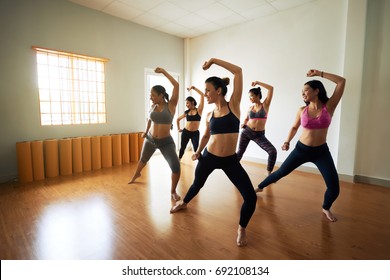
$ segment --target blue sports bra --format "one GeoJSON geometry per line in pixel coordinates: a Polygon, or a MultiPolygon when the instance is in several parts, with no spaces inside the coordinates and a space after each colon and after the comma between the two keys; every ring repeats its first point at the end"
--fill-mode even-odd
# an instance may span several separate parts
{"type": "Polygon", "coordinates": [[[161,112],[155,111],[155,108],[150,114],[150,119],[156,124],[172,124],[173,118],[169,110],[168,105],[169,104],[165,103],[164,108],[161,112]]]}
{"type": "Polygon", "coordinates": [[[219,117],[215,118],[214,115],[214,110],[210,119],[210,134],[212,135],[216,134],[237,133],[239,132],[239,128],[240,120],[232,113],[230,109],[229,104],[227,104],[229,110],[228,114],[222,117],[219,117]]]}

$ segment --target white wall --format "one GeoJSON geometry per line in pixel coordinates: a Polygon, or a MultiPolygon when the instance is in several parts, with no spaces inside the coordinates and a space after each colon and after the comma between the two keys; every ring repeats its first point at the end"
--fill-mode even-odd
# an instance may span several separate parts
{"type": "Polygon", "coordinates": [[[15,143],[19,141],[37,140],[88,135],[99,135],[144,130],[144,68],[165,67],[167,70],[182,74],[184,69],[184,44],[182,39],[116,18],[75,4],[64,0],[13,0],[11,1],[0,1],[0,36],[2,44],[0,71],[0,182],[15,177],[17,173],[16,151],[15,143]],[[40,126],[40,123],[35,52],[30,48],[33,45],[111,59],[106,66],[106,97],[107,125],[40,126]]]}
{"type": "MultiPolygon", "coordinates": [[[[282,162],[288,154],[280,149],[294,120],[299,107],[304,105],[301,96],[301,90],[305,82],[309,80],[306,76],[307,69],[313,68],[344,75],[344,57],[347,15],[347,1],[330,0],[320,0],[290,10],[217,32],[196,38],[191,40],[191,61],[192,83],[202,87],[206,78],[212,75],[225,76],[229,74],[215,66],[205,73],[201,68],[202,62],[211,57],[217,57],[228,60],[242,67],[244,76],[244,91],[241,108],[241,120],[250,105],[247,95],[252,80],[259,80],[274,85],[274,98],[272,103],[266,128],[266,136],[276,147],[278,151],[278,163],[282,162]]],[[[328,144],[336,164],[338,158],[340,115],[340,107],[334,115],[328,135],[328,144]]],[[[267,154],[252,142],[243,158],[264,162],[267,158],[267,154]]],[[[333,93],[335,85],[323,79],[329,95],[333,93]]],[[[294,146],[300,131],[290,145],[294,146]]],[[[211,110],[212,106],[207,107],[211,110]]]]}
{"type": "Polygon", "coordinates": [[[390,104],[390,52],[390,1],[384,0],[379,0],[375,1],[368,1],[364,65],[363,81],[362,100],[360,108],[359,124],[359,131],[357,155],[356,174],[362,176],[384,180],[390,180],[390,149],[388,148],[390,140],[390,127],[388,119],[390,104]]]}

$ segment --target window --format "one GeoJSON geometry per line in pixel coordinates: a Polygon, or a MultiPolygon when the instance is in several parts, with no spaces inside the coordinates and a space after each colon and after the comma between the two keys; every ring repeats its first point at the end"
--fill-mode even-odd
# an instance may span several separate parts
{"type": "Polygon", "coordinates": [[[61,125],[84,124],[97,124],[106,123],[105,94],[105,62],[109,61],[105,59],[92,57],[59,51],[52,50],[36,47],[32,47],[36,51],[40,109],[41,125],[61,125]]]}

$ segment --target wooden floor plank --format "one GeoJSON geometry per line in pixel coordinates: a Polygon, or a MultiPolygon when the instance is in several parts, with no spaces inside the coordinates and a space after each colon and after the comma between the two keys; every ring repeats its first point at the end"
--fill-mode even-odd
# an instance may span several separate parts
{"type": "MultiPolygon", "coordinates": [[[[369,185],[341,182],[341,192],[332,209],[340,221],[334,223],[328,222],[321,213],[321,208],[325,185],[320,175],[295,171],[258,195],[257,208],[247,228],[249,246],[242,248],[237,247],[235,243],[240,208],[242,201],[238,192],[221,170],[212,173],[201,192],[189,205],[188,209],[174,214],[168,213],[173,203],[170,199],[170,169],[161,155],[154,155],[138,181],[132,185],[127,184],[136,167],[135,163],[69,176],[64,176],[26,184],[10,183],[0,185],[0,259],[164,259],[168,260],[179,259],[187,260],[218,259],[294,259],[298,260],[317,259],[321,260],[334,259],[390,259],[390,188],[369,185]]],[[[177,189],[183,196],[192,182],[196,162],[191,162],[187,153],[182,160],[182,175],[177,189]]],[[[242,162],[255,187],[263,178],[264,165],[242,162]]]]}

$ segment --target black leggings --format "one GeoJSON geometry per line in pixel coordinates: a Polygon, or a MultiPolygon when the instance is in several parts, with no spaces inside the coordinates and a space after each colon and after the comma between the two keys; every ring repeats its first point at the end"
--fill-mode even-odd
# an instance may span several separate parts
{"type": "Polygon", "coordinates": [[[311,162],[315,164],[321,173],[325,181],[327,189],[324,195],[323,209],[328,210],[330,209],[333,203],[337,198],[339,194],[339,181],[338,174],[328,147],[326,143],[320,146],[314,147],[307,146],[298,141],[294,150],[290,154],[277,171],[274,172],[257,186],[262,189],[275,182],[292,172],[294,169],[307,162],[311,162]]]}
{"type": "Polygon", "coordinates": [[[185,150],[190,139],[192,143],[194,152],[196,152],[197,149],[199,145],[199,130],[194,131],[190,131],[184,128],[182,131],[181,140],[181,145],[179,153],[179,158],[181,159],[184,154],[185,150]]]}
{"type": "Polygon", "coordinates": [[[239,162],[237,158],[236,154],[226,157],[219,157],[209,153],[206,148],[204,152],[200,157],[195,170],[195,178],[183,201],[188,204],[198,193],[205,183],[209,175],[216,169],[222,169],[231,181],[237,188],[244,200],[241,208],[239,225],[245,228],[249,222],[255,210],[257,197],[249,177],[239,162]]]}

